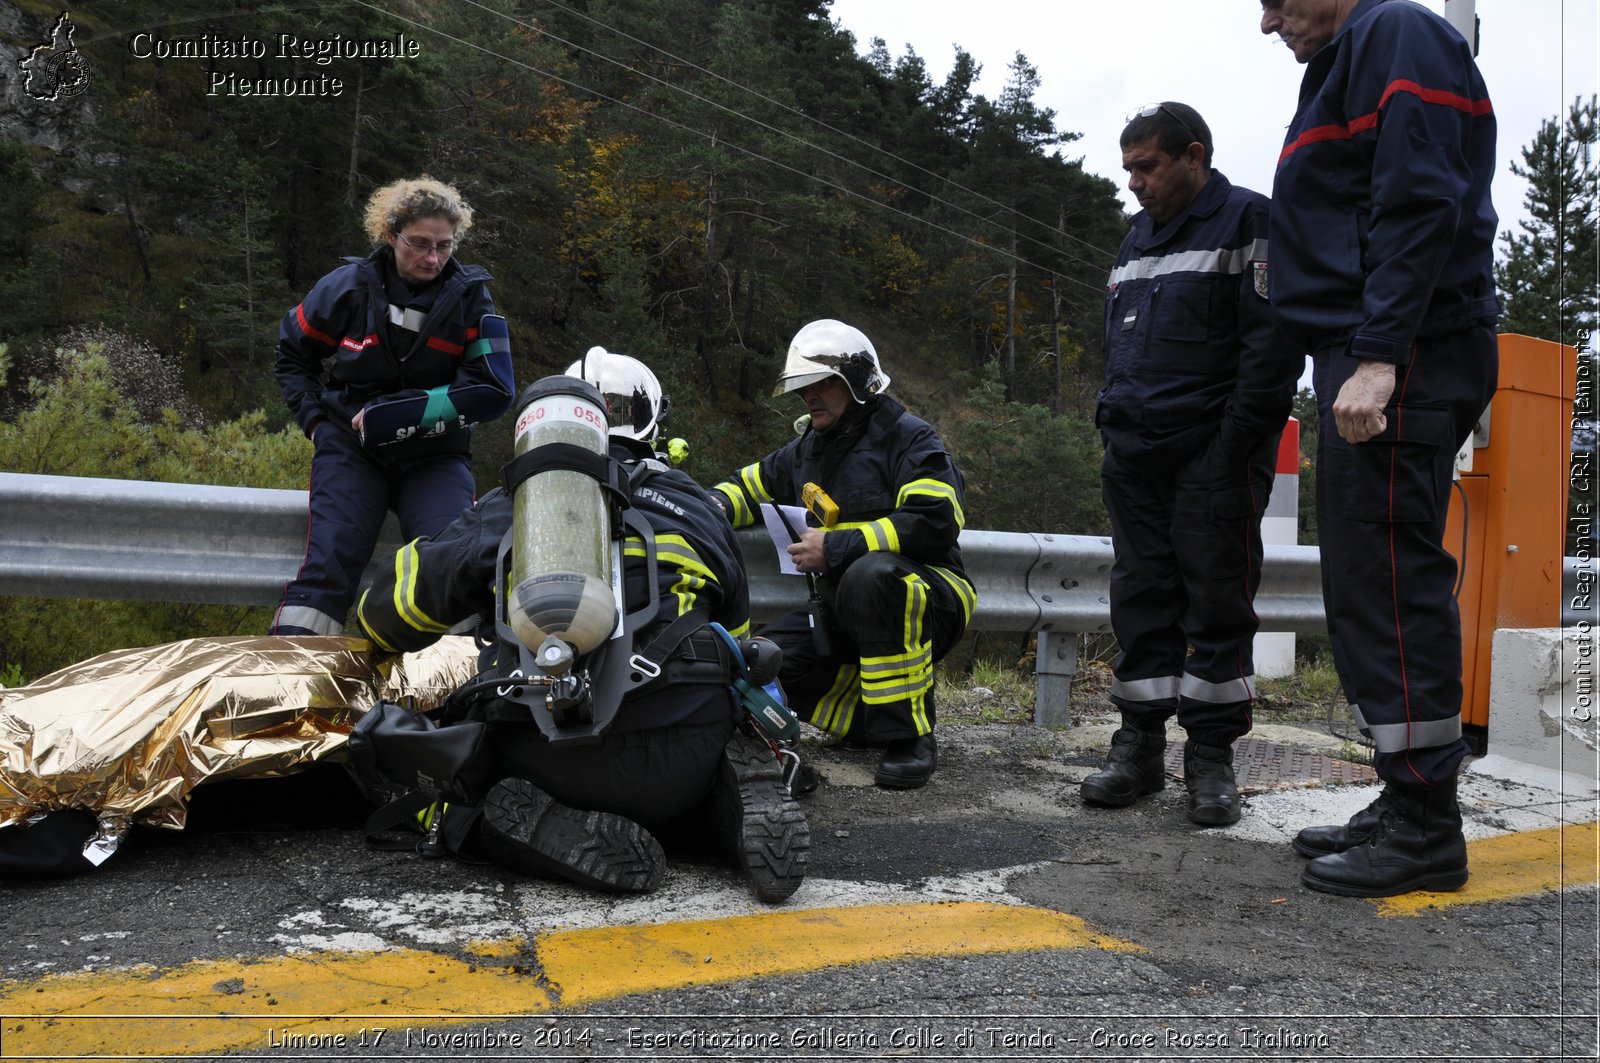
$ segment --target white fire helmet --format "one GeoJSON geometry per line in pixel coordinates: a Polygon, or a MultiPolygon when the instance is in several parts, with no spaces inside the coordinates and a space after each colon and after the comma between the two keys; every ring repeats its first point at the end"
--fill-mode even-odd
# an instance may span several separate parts
{"type": "Polygon", "coordinates": [[[595,386],[604,395],[610,434],[647,442],[654,439],[670,408],[670,402],[663,396],[660,384],[653,372],[640,361],[628,355],[609,352],[596,345],[565,370],[565,375],[581,379],[595,386]]]}
{"type": "Polygon", "coordinates": [[[776,396],[802,389],[829,376],[838,376],[846,383],[855,402],[864,403],[868,397],[885,392],[891,380],[883,371],[872,343],[859,329],[832,319],[823,319],[808,323],[797,332],[790,344],[786,360],[772,395],[776,396]]]}

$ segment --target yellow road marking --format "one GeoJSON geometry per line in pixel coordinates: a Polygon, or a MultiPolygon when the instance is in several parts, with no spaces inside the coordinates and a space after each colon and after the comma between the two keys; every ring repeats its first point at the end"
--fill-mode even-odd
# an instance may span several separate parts
{"type": "Polygon", "coordinates": [[[1441,893],[1425,891],[1377,900],[1380,916],[1409,916],[1428,909],[1530,896],[1557,889],[1600,884],[1600,823],[1593,822],[1504,835],[1468,843],[1469,881],[1460,891],[1441,893]]]}
{"type": "Polygon", "coordinates": [[[305,954],[254,961],[201,961],[175,968],[50,976],[0,985],[0,1058],[208,1054],[237,1049],[401,1049],[421,1031],[450,1027],[439,1036],[473,1037],[482,1031],[460,1027],[498,1018],[581,1008],[620,996],[894,959],[1078,948],[1142,953],[1141,946],[1093,932],[1079,917],[1046,909],[972,902],[795,910],[703,921],[546,932],[529,942],[476,942],[466,951],[487,961],[481,966],[444,955],[406,950],[369,954],[305,954]]]}

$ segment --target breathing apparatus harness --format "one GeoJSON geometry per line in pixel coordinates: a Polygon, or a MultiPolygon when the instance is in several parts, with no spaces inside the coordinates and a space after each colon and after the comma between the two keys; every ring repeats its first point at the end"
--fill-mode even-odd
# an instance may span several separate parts
{"type": "Polygon", "coordinates": [[[351,737],[348,767],[368,796],[383,805],[367,822],[368,843],[381,848],[414,848],[430,857],[459,852],[477,812],[446,817],[450,804],[476,806],[491,783],[482,749],[489,724],[534,722],[550,743],[590,744],[600,741],[627,696],[653,683],[719,683],[730,687],[751,725],[771,746],[791,785],[801,763],[790,746],[800,733],[799,722],[784,704],[775,681],[782,650],[764,637],[738,642],[702,608],[692,609],[666,624],[641,648],[636,643],[660,611],[659,558],[653,527],[630,503],[635,490],[668,466],[653,457],[623,463],[610,455],[602,419],[598,440],[582,429],[595,421],[587,410],[604,401],[597,390],[580,379],[552,376],[526,390],[518,413],[517,454],[501,471],[515,514],[497,553],[495,629],[502,652],[515,652],[452,694],[441,713],[444,727],[400,704],[380,703],[361,720],[351,737]],[[642,544],[649,596],[638,609],[626,610],[623,591],[623,545],[630,534],[642,544]],[[386,830],[422,825],[425,842],[380,840],[386,830]],[[539,438],[538,427],[553,427],[558,438],[539,438]]]}

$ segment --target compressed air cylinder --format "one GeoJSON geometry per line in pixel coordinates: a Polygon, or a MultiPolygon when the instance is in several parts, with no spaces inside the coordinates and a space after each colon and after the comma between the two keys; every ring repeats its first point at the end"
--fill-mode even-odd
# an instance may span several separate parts
{"type": "MultiPolygon", "coordinates": [[[[516,489],[513,497],[512,566],[506,620],[525,647],[536,650],[549,635],[571,644],[579,655],[603,645],[615,628],[617,613],[613,592],[609,507],[599,482],[582,472],[552,467],[527,478],[516,489]]],[[[516,418],[514,452],[517,457],[549,444],[566,444],[604,455],[609,441],[602,395],[591,385],[572,377],[554,376],[537,381],[523,393],[516,418]]]]}

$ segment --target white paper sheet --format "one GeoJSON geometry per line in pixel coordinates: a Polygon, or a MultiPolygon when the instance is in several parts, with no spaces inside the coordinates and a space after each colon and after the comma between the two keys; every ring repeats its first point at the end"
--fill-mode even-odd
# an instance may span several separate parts
{"type": "Polygon", "coordinates": [[[779,506],[773,502],[760,506],[765,525],[777,551],[780,573],[802,575],[796,567],[787,549],[795,540],[778,514],[780,507],[797,534],[803,534],[807,526],[806,511],[803,507],[791,506],[779,506]]]}

